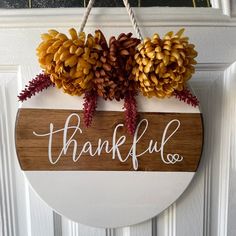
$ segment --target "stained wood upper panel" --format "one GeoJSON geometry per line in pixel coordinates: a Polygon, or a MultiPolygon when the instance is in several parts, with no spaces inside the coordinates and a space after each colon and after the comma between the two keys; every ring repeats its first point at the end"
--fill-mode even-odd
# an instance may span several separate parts
{"type": "Polygon", "coordinates": [[[137,170],[142,171],[196,171],[200,159],[202,146],[202,126],[201,115],[198,113],[146,113],[140,112],[139,123],[137,127],[137,133],[132,137],[128,135],[124,128],[123,112],[101,111],[96,113],[92,127],[86,129],[83,125],[82,119],[83,115],[81,111],[48,109],[19,109],[16,127],[16,148],[20,164],[23,170],[98,170],[121,171],[137,170]]]}
{"type": "MultiPolygon", "coordinates": [[[[0,8],[48,8],[71,7],[85,7],[88,2],[88,0],[57,0],[53,1],[43,0],[17,0],[19,1],[13,0],[1,0],[0,3],[0,8]]],[[[157,1],[155,0],[130,0],[129,2],[132,7],[145,7],[158,6],[181,7],[210,7],[210,0],[177,0],[179,1],[173,0],[166,0],[168,1],[162,0],[157,1]]],[[[121,0],[96,0],[95,3],[95,7],[123,7],[123,1],[121,0]]]]}

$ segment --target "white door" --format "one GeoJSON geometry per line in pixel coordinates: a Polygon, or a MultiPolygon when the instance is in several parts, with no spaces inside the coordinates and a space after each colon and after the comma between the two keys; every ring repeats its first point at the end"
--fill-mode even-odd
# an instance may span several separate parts
{"type": "MultiPolygon", "coordinates": [[[[93,228],[73,222],[57,214],[42,201],[38,197],[27,183],[19,167],[16,157],[14,142],[14,124],[19,104],[16,95],[31,78],[40,71],[35,54],[35,49],[40,40],[40,34],[50,28],[55,28],[64,32],[71,27],[79,28],[83,13],[83,9],[54,9],[0,10],[0,214],[0,235],[9,236],[141,236],[236,236],[236,226],[235,222],[236,212],[236,106],[236,35],[236,0],[216,0],[211,3],[215,7],[211,9],[195,8],[145,8],[135,9],[138,21],[144,35],[151,35],[155,32],[162,34],[171,30],[177,31],[181,27],[186,27],[186,34],[196,46],[199,53],[197,71],[192,81],[192,85],[201,101],[201,108],[203,113],[205,138],[202,159],[196,176],[184,194],[170,207],[158,216],[140,224],[118,229],[103,229],[93,228]]],[[[93,9],[86,27],[86,32],[92,32],[96,28],[101,28],[108,35],[132,31],[131,25],[125,9],[93,9]]]]}

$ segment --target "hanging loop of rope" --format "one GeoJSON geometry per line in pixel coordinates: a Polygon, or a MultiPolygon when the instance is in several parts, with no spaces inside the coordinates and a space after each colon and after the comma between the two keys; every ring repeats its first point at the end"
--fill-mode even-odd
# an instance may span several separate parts
{"type": "Polygon", "coordinates": [[[88,17],[94,4],[95,0],[90,0],[86,8],[86,10],[83,16],[81,24],[79,31],[80,32],[82,32],[83,31],[88,19],[88,17]]]}
{"type": "MultiPolygon", "coordinates": [[[[134,15],[134,13],[130,5],[128,0],[123,0],[124,6],[125,6],[129,16],[131,22],[134,29],[136,33],[139,38],[139,39],[143,40],[143,38],[139,27],[138,26],[136,19],[134,15]]],[[[82,32],[83,31],[88,19],[89,15],[94,4],[95,0],[90,0],[86,8],[86,10],[82,19],[81,25],[79,31],[80,32],[82,32]]]]}
{"type": "Polygon", "coordinates": [[[130,6],[129,1],[127,0],[123,0],[123,2],[125,6],[131,21],[133,27],[136,33],[139,38],[139,39],[143,40],[143,38],[139,27],[138,26],[136,19],[134,15],[134,13],[131,7],[130,6]]]}

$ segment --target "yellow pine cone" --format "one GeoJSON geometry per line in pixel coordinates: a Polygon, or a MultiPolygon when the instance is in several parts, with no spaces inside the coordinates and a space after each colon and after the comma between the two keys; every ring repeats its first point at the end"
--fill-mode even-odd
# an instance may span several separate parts
{"type": "Polygon", "coordinates": [[[197,62],[193,59],[197,56],[197,52],[194,49],[195,45],[188,43],[188,38],[182,36],[184,29],[182,29],[175,34],[172,31],[166,34],[162,40],[158,34],[154,34],[152,38],[147,38],[137,46],[137,52],[135,56],[136,65],[133,69],[132,73],[135,79],[138,83],[140,89],[144,96],[150,97],[155,96],[159,98],[169,97],[173,94],[174,90],[182,91],[186,83],[195,71],[194,66],[197,62]]]}
{"type": "Polygon", "coordinates": [[[97,31],[93,37],[90,33],[86,38],[84,31],[78,34],[75,29],[69,29],[70,38],[63,34],[55,30],[49,30],[48,33],[42,35],[41,37],[43,41],[40,44],[37,49],[37,54],[40,65],[50,77],[52,81],[58,88],[62,87],[65,92],[71,95],[81,95],[87,90],[91,89],[92,85],[91,85],[94,74],[91,67],[97,63],[98,55],[102,48],[99,44],[99,40],[100,36],[97,31]]]}

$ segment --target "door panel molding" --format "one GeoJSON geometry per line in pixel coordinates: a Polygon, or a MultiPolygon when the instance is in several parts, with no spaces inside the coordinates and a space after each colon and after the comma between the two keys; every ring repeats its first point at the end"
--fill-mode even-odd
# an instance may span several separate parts
{"type": "MultiPolygon", "coordinates": [[[[216,8],[207,8],[169,7],[150,7],[133,8],[138,21],[139,25],[147,27],[156,26],[158,21],[158,26],[179,26],[183,25],[187,27],[202,26],[229,26],[233,27],[236,25],[236,21],[233,14],[231,16],[231,9],[234,9],[234,2],[230,5],[225,0],[218,4],[214,4],[216,8]]],[[[73,25],[78,25],[82,18],[85,10],[84,8],[50,8],[39,9],[33,8],[35,9],[16,9],[12,10],[0,9],[0,28],[10,27],[8,28],[16,28],[57,27],[70,27],[73,25]]],[[[131,25],[125,8],[93,8],[86,26],[91,27],[97,27],[103,25],[103,27],[126,27],[131,25]]]]}
{"type": "Polygon", "coordinates": [[[17,225],[16,208],[14,190],[14,175],[13,177],[14,172],[12,164],[14,160],[12,158],[10,148],[11,137],[10,128],[11,124],[10,123],[8,107],[7,100],[7,93],[6,88],[8,81],[6,80],[12,80],[11,75],[9,76],[6,75],[6,69],[2,71],[0,67],[0,105],[1,109],[0,116],[0,197],[1,195],[0,202],[0,215],[2,220],[0,229],[0,233],[2,233],[2,235],[15,236],[17,231],[17,225]],[[3,76],[3,71],[5,72],[3,76]]]}

